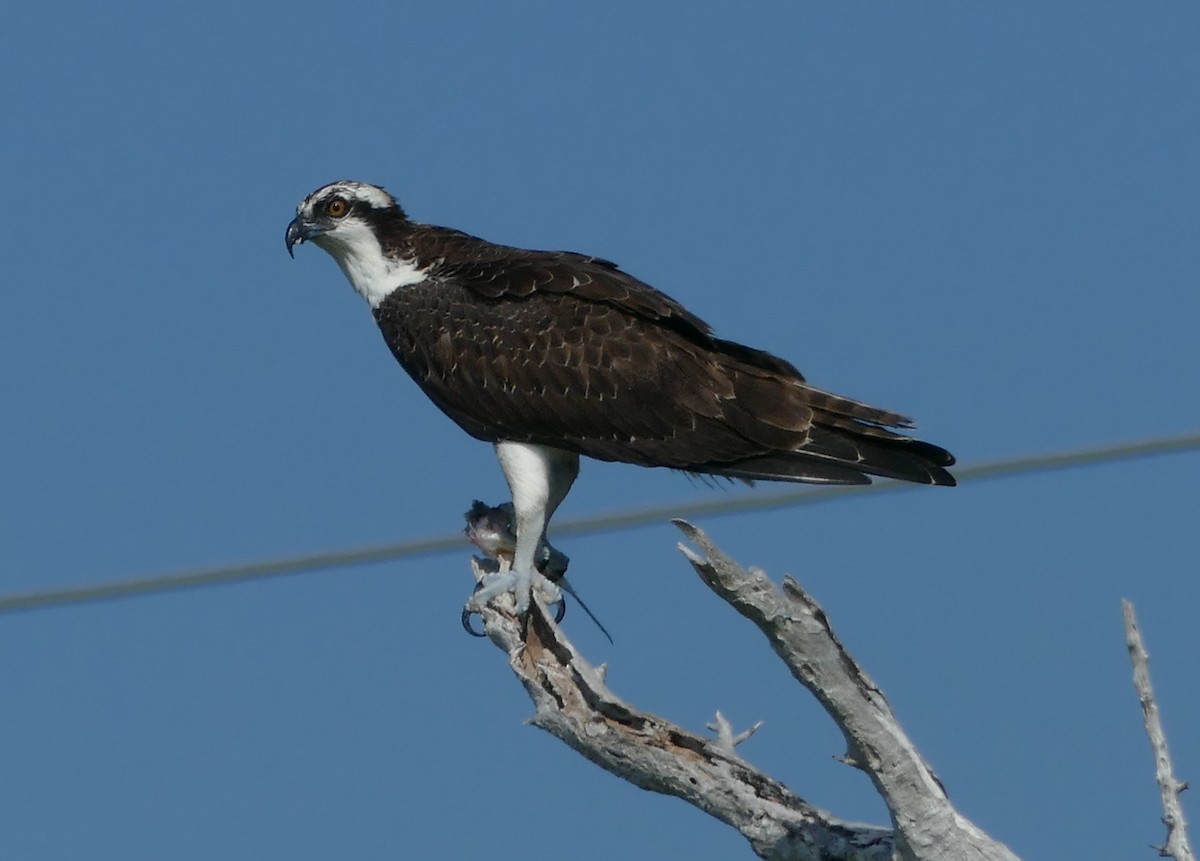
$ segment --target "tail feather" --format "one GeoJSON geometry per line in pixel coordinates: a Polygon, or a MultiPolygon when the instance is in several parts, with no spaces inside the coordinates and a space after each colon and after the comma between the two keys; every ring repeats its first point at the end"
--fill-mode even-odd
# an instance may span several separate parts
{"type": "Polygon", "coordinates": [[[838,484],[867,484],[871,475],[929,485],[955,486],[957,482],[946,468],[954,464],[954,458],[948,451],[932,444],[904,437],[882,438],[866,434],[855,434],[844,429],[815,426],[810,433],[808,443],[800,449],[792,451],[777,451],[747,458],[731,463],[704,465],[702,471],[734,478],[838,484]]]}
{"type": "Polygon", "coordinates": [[[930,485],[953,486],[957,482],[947,470],[956,460],[946,449],[905,435],[914,424],[908,417],[811,386],[791,364],[770,354],[731,342],[716,340],[722,354],[716,366],[706,366],[712,377],[704,391],[717,393],[718,413],[701,413],[692,426],[711,438],[716,427],[733,434],[740,443],[733,458],[723,458],[715,448],[707,447],[708,462],[686,465],[686,470],[736,478],[840,484],[862,484],[877,476],[930,485]]]}
{"type": "Polygon", "coordinates": [[[956,463],[953,455],[944,448],[905,435],[891,428],[909,429],[914,423],[905,416],[809,387],[808,400],[814,411],[813,422],[806,443],[796,451],[797,455],[827,457],[872,475],[919,483],[943,486],[955,486],[957,482],[946,469],[956,463]]]}

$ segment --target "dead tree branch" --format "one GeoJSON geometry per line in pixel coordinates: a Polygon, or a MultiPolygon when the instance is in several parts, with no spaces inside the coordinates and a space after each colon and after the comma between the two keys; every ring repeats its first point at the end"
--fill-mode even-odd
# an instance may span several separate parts
{"type": "Polygon", "coordinates": [[[1145,725],[1155,760],[1156,777],[1160,790],[1164,812],[1163,821],[1167,828],[1167,839],[1165,845],[1158,848],[1160,855],[1171,857],[1178,861],[1194,861],[1195,857],[1188,838],[1186,820],[1180,800],[1180,793],[1188,787],[1187,783],[1176,780],[1149,674],[1148,655],[1141,637],[1132,603],[1123,599],[1122,605],[1126,643],[1133,668],[1134,684],[1143,713],[1145,725]]]}
{"type": "MultiPolygon", "coordinates": [[[[680,547],[706,584],[761,629],[796,678],[813,692],[846,736],[850,762],[868,773],[885,800],[894,822],[891,830],[846,822],[812,805],[779,782],[740,759],[733,748],[742,738],[718,715],[716,739],[700,736],[622,701],[606,687],[603,670],[585,661],[536,602],[525,620],[516,618],[510,598],[500,597],[482,611],[488,637],[508,655],[510,665],[535,704],[534,724],[559,738],[596,764],[644,789],[676,796],[739,830],[760,858],[790,861],[885,861],[895,858],[913,861],[1017,861],[1015,856],[953,809],[940,783],[902,731],[884,697],[838,641],[822,609],[789,577],[781,590],[760,571],[743,569],[722,553],[700,530],[679,520],[676,524],[703,553],[680,547]]],[[[496,565],[474,561],[477,579],[496,565]]]]}

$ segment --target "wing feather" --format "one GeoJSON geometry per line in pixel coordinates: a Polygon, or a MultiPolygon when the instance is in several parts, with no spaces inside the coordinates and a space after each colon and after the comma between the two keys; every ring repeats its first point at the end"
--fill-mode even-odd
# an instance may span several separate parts
{"type": "Polygon", "coordinates": [[[455,231],[424,227],[429,234],[421,248],[424,259],[467,261],[435,265],[427,281],[395,291],[374,312],[392,352],[433,402],[470,434],[487,441],[508,440],[551,446],[602,459],[741,478],[858,483],[873,474],[936,484],[951,484],[949,452],[894,431],[912,426],[908,418],[811,387],[791,364],[768,353],[713,337],[708,326],[671,298],[623,272],[606,260],[563,252],[534,252],[496,246],[455,231]]]}

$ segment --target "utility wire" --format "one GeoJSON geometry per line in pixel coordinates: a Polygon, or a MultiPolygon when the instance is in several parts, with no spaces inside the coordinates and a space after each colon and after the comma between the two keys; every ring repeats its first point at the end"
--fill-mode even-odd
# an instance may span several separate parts
{"type": "MultiPolygon", "coordinates": [[[[270,561],[33,592],[0,597],[0,613],[4,613],[127,598],[159,592],[197,588],[338,567],[371,564],[393,560],[469,549],[462,532],[449,535],[353,550],[290,557],[270,561]]],[[[837,486],[770,493],[700,502],[646,507],[555,523],[555,537],[632,529],[659,524],[670,518],[723,515],[820,503],[849,496],[914,489],[920,486],[898,481],[883,481],[869,485],[837,486]]],[[[962,482],[1051,471],[1195,450],[1200,448],[1200,432],[1186,435],[982,463],[954,469],[956,478],[962,482]]]]}

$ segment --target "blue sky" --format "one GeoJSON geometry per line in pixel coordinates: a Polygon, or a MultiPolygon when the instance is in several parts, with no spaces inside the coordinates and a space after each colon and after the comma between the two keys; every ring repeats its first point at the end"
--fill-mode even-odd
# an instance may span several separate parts
{"type": "MultiPolygon", "coordinates": [[[[0,586],[4,594],[449,533],[474,497],[499,503],[507,494],[490,448],[466,437],[426,402],[388,356],[366,309],[325,254],[305,247],[290,261],[281,240],[297,199],[342,176],[385,184],[415,217],[516,245],[574,249],[608,257],[684,302],[724,335],[787,356],[819,385],[918,417],[923,434],[968,462],[1196,430],[1200,425],[1200,374],[1197,370],[1200,16],[1194,4],[766,4],[717,10],[693,4],[151,4],[61,5],[51,2],[10,8],[0,39],[3,312],[0,316],[0,586]]],[[[524,857],[530,840],[578,860],[661,855],[715,860],[747,851],[738,835],[679,802],[634,790],[523,723],[530,706],[495,649],[460,632],[457,614],[470,585],[467,547],[461,553],[126,601],[0,616],[0,826],[6,857],[36,859],[524,857]]],[[[1119,598],[1137,603],[1180,777],[1200,780],[1197,504],[1200,456],[1193,454],[699,522],[741,562],[797,576],[822,604],[965,813],[1024,857],[1135,858],[1162,837],[1152,769],[1121,639],[1119,598]]],[[[700,585],[662,527],[564,540],[576,584],[616,637],[612,647],[576,611],[567,630],[628,701],[698,730],[719,707],[739,726],[767,722],[741,753],[815,803],[849,819],[886,821],[867,779],[832,760],[841,736],[755,633],[700,585]]],[[[587,462],[562,518],[727,494],[669,473],[587,462]]]]}

